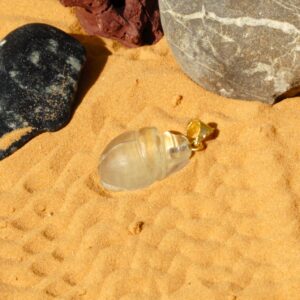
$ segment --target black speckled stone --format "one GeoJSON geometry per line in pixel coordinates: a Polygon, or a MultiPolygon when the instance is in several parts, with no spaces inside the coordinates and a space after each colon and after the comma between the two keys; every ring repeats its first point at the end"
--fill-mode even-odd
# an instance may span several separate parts
{"type": "Polygon", "coordinates": [[[41,132],[58,130],[67,123],[70,117],[79,79],[86,57],[85,49],[77,40],[57,28],[44,24],[28,24],[17,29],[5,37],[0,43],[0,141],[3,136],[17,129],[31,127],[32,131],[14,142],[4,149],[0,147],[0,160],[14,152],[31,138],[41,132]]]}

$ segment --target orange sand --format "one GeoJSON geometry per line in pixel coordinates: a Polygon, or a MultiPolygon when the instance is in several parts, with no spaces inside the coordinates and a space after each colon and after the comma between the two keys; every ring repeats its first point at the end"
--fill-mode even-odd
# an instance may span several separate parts
{"type": "Polygon", "coordinates": [[[0,140],[0,150],[4,150],[10,147],[13,143],[17,141],[27,134],[28,134],[32,131],[32,127],[24,127],[26,128],[21,128],[14,130],[13,131],[3,135],[3,136],[0,140]]]}
{"type": "Polygon", "coordinates": [[[0,299],[31,300],[41,299],[130,300],[183,300],[196,299],[205,300],[300,299],[300,132],[299,128],[300,110],[300,98],[286,100],[272,107],[258,102],[249,102],[225,99],[207,92],[187,78],[179,69],[164,39],[155,46],[129,50],[112,41],[86,36],[80,28],[72,11],[61,6],[57,0],[0,1],[0,38],[22,24],[33,22],[46,22],[76,35],[85,45],[89,54],[89,60],[80,89],[80,102],[70,123],[58,132],[41,134],[15,153],[0,163],[0,299]],[[161,130],[184,131],[188,120],[199,116],[204,122],[216,122],[220,135],[209,143],[206,150],[196,154],[182,171],[146,189],[135,192],[111,193],[103,190],[99,183],[97,168],[100,153],[112,138],[128,129],[136,129],[146,125],[156,126],[161,130]]]}

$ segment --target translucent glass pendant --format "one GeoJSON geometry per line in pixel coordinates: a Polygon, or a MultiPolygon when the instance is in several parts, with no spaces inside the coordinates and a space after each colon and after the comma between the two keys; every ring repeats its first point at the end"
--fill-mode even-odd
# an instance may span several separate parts
{"type": "Polygon", "coordinates": [[[108,144],[101,156],[99,170],[102,184],[106,189],[114,191],[127,190],[134,190],[146,187],[157,180],[160,180],[181,169],[188,163],[193,151],[202,149],[202,142],[205,137],[212,133],[214,129],[197,120],[194,120],[189,123],[187,136],[180,133],[176,133],[168,131],[160,134],[156,128],[152,127],[143,128],[137,131],[132,131],[126,132],[118,136],[108,144]],[[205,130],[203,130],[203,125],[205,125],[205,130]]]}

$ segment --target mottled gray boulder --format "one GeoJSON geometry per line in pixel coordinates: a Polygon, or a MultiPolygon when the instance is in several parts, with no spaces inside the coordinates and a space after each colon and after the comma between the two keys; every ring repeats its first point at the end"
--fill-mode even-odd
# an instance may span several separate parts
{"type": "Polygon", "coordinates": [[[160,6],[162,23],[165,34],[176,58],[185,72],[195,81],[205,88],[209,90],[227,97],[255,100],[271,103],[287,95],[292,96],[299,92],[300,82],[300,0],[245,0],[237,1],[229,0],[160,0],[160,6]]]}

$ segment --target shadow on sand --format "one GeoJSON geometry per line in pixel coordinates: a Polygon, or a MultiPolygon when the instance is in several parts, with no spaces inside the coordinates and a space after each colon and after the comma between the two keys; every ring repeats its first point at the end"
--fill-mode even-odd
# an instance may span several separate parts
{"type": "Polygon", "coordinates": [[[111,52],[106,48],[104,42],[100,38],[93,36],[84,35],[78,34],[70,34],[75,38],[84,46],[87,52],[87,60],[84,68],[82,72],[78,88],[76,99],[74,105],[73,114],[77,108],[80,104],[89,90],[94,84],[97,80],[101,73],[111,52]]]}
{"type": "Polygon", "coordinates": [[[299,97],[300,95],[300,84],[296,86],[297,87],[292,88],[283,94],[277,97],[274,103],[274,104],[278,103],[287,98],[299,97]]]}

